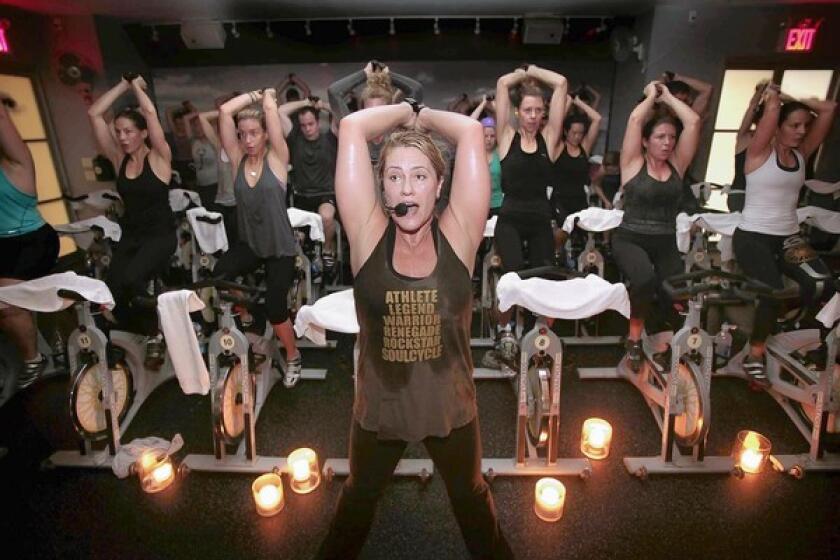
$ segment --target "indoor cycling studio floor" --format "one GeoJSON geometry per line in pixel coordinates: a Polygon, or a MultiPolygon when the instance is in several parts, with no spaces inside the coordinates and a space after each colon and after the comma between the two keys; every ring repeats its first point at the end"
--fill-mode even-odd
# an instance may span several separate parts
{"type": "MultiPolygon", "coordinates": [[[[626,455],[653,455],[659,451],[660,435],[652,416],[637,391],[626,381],[579,381],[575,374],[576,365],[603,366],[616,363],[621,354],[616,347],[567,348],[561,402],[561,457],[579,457],[580,426],[587,416],[608,418],[615,430],[610,458],[594,463],[591,479],[563,478],[567,491],[565,516],[554,525],[539,520],[533,512],[534,477],[496,478],[492,486],[504,531],[519,558],[734,558],[840,559],[840,474],[808,473],[802,481],[772,471],[743,479],[722,475],[653,476],[643,481],[627,473],[620,459],[626,455]]],[[[191,473],[160,494],[144,495],[135,476],[121,481],[109,471],[62,469],[41,471],[38,466],[55,448],[73,449],[74,439],[67,417],[66,378],[52,378],[17,396],[0,410],[0,444],[10,451],[0,462],[3,558],[224,559],[276,558],[301,559],[311,558],[326,530],[338,496],[341,479],[325,482],[311,495],[295,495],[286,488],[287,506],[275,518],[257,516],[251,494],[252,475],[191,473]]],[[[326,382],[303,382],[291,392],[278,384],[271,393],[256,426],[259,453],[284,456],[297,447],[313,447],[321,457],[346,457],[353,391],[350,341],[344,340],[337,351],[304,350],[305,365],[330,368],[326,382]]],[[[436,476],[425,486],[416,479],[395,479],[386,492],[362,556],[369,559],[459,559],[467,556],[440,477],[436,476]]],[[[749,427],[769,436],[779,453],[806,452],[805,442],[769,395],[751,392],[737,379],[715,379],[712,386],[713,415],[708,454],[728,454],[737,430],[749,427]]],[[[180,432],[186,442],[177,459],[188,453],[211,453],[210,397],[185,396],[173,379],[151,396],[123,440],[153,435],[169,438],[180,432]]],[[[484,456],[512,456],[514,446],[514,394],[508,381],[477,382],[484,456]]],[[[422,447],[410,447],[407,456],[425,456],[422,447]]]]}

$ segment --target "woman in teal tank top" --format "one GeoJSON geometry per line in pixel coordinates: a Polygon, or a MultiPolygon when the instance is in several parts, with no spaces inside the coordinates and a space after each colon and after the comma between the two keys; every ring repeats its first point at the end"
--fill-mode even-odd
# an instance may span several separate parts
{"type": "MultiPolygon", "coordinates": [[[[14,100],[0,93],[0,190],[0,256],[0,286],[7,286],[46,275],[53,267],[57,258],[59,246],[57,235],[50,225],[46,224],[37,209],[36,175],[32,155],[16,128],[9,113],[15,106],[14,100]]],[[[20,389],[33,384],[43,371],[47,359],[37,351],[37,332],[32,313],[24,309],[0,304],[0,330],[13,341],[24,362],[16,380],[20,389]]]]}
{"type": "Polygon", "coordinates": [[[481,449],[469,337],[472,301],[471,274],[486,220],[490,187],[488,168],[483,163],[483,139],[480,123],[460,114],[428,109],[411,100],[398,104],[366,109],[345,117],[341,122],[336,177],[337,201],[349,241],[359,333],[355,399],[350,439],[350,474],[343,487],[335,516],[317,557],[349,559],[357,557],[367,537],[379,498],[409,442],[422,442],[442,476],[469,553],[476,558],[512,558],[512,553],[502,534],[490,489],[480,473],[481,449]],[[437,212],[448,164],[426,130],[435,132],[457,146],[449,205],[437,212]],[[384,143],[375,172],[371,164],[366,141],[398,128],[384,143]]]}
{"type": "MultiPolygon", "coordinates": [[[[490,208],[488,218],[497,215],[502,205],[504,195],[502,190],[501,181],[502,176],[501,163],[497,149],[496,126],[496,122],[494,118],[488,115],[480,119],[483,129],[485,152],[489,168],[491,180],[491,185],[490,208]]],[[[471,115],[472,118],[477,119],[486,111],[492,110],[492,100],[485,94],[481,101],[471,115]]]]}

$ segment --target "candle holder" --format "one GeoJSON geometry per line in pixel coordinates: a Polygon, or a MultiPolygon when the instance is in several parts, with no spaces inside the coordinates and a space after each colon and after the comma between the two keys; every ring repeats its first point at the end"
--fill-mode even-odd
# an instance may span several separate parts
{"type": "Polygon", "coordinates": [[[293,492],[300,494],[306,494],[312,492],[319,486],[321,479],[321,475],[317,455],[314,450],[307,448],[301,448],[291,452],[287,458],[288,472],[290,476],[290,487],[293,492]]]}
{"type": "Polygon", "coordinates": [[[555,522],[562,518],[564,512],[564,508],[566,492],[565,486],[559,481],[553,478],[540,478],[535,485],[535,502],[534,509],[537,516],[541,519],[548,522],[555,522]]]}
{"type": "Polygon", "coordinates": [[[278,469],[274,469],[274,471],[260,476],[252,483],[252,493],[258,514],[265,517],[269,517],[277,514],[285,507],[285,501],[282,480],[278,469]]]}
{"type": "Polygon", "coordinates": [[[144,452],[135,464],[135,468],[138,474],[140,481],[142,490],[147,493],[156,493],[164,490],[170,486],[174,482],[176,473],[172,463],[171,457],[161,450],[144,452]]]}
{"type": "Polygon", "coordinates": [[[735,444],[732,452],[735,462],[735,467],[744,473],[755,474],[762,472],[768,460],[772,446],[769,439],[757,432],[750,430],[741,430],[737,435],[735,444]]]}
{"type": "Polygon", "coordinates": [[[609,454],[612,435],[612,426],[606,421],[599,418],[589,418],[583,424],[581,435],[581,444],[580,448],[582,453],[589,458],[596,460],[605,459],[609,454]]]}

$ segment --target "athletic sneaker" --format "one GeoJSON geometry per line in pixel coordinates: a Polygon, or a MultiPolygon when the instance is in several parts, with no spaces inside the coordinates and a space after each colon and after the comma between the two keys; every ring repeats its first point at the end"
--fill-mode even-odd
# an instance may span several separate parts
{"type": "Polygon", "coordinates": [[[285,370],[283,376],[283,383],[286,388],[293,388],[297,383],[301,377],[302,365],[302,357],[299,353],[296,358],[287,361],[285,370]]]}
{"type": "Polygon", "coordinates": [[[336,263],[335,253],[324,252],[322,255],[322,260],[324,271],[328,274],[334,270],[336,263]]]}
{"type": "Polygon", "coordinates": [[[517,360],[520,349],[516,338],[511,331],[506,330],[501,332],[500,336],[495,348],[498,358],[503,362],[514,368],[518,368],[517,360]]]}
{"type": "Polygon", "coordinates": [[[18,375],[17,382],[18,389],[24,389],[32,385],[44,372],[47,364],[47,357],[40,353],[37,359],[29,361],[24,361],[23,365],[18,375]]]}
{"type": "Polygon", "coordinates": [[[635,341],[627,340],[626,344],[627,356],[629,364],[632,370],[636,372],[640,370],[645,357],[644,356],[642,341],[640,340],[635,341]]]}
{"type": "Polygon", "coordinates": [[[161,335],[149,338],[146,342],[146,350],[144,362],[145,367],[155,371],[159,370],[165,361],[166,351],[166,346],[161,335]]]}
{"type": "Polygon", "coordinates": [[[481,363],[482,367],[493,369],[501,369],[501,361],[497,351],[494,349],[490,349],[482,356],[481,363]]]}
{"type": "Polygon", "coordinates": [[[763,357],[754,357],[749,354],[744,359],[742,363],[743,370],[746,375],[751,388],[758,389],[765,389],[771,386],[769,379],[766,374],[766,367],[763,357]]]}

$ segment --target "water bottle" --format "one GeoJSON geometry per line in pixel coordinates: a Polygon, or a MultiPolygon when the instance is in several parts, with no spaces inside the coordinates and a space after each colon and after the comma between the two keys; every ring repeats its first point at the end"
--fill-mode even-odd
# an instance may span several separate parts
{"type": "Polygon", "coordinates": [[[719,362],[726,363],[731,356],[732,340],[732,336],[731,331],[737,327],[726,322],[723,322],[721,326],[720,332],[715,336],[713,342],[715,355],[718,359],[719,362]]]}

